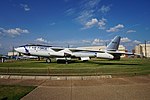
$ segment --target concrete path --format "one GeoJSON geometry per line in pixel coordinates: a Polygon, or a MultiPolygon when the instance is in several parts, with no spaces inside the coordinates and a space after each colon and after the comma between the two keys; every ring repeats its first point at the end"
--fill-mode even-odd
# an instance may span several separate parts
{"type": "Polygon", "coordinates": [[[150,98],[150,77],[148,76],[138,76],[134,77],[116,78],[103,79],[93,80],[47,80],[41,81],[41,82],[36,89],[35,89],[27,95],[22,98],[22,100],[149,100],[150,98]]]}

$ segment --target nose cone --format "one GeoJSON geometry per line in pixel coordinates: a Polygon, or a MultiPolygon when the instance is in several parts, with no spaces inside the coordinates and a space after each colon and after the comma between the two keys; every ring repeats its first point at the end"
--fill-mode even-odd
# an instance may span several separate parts
{"type": "Polygon", "coordinates": [[[25,53],[25,51],[23,47],[17,47],[19,48],[14,48],[15,50],[16,51],[20,53],[25,53]]]}

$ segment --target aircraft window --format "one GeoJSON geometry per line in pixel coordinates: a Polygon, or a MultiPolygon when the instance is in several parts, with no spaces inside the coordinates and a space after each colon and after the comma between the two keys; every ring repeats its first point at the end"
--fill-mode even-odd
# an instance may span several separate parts
{"type": "Polygon", "coordinates": [[[42,46],[40,49],[44,49],[42,46]]]}
{"type": "Polygon", "coordinates": [[[37,51],[38,50],[41,48],[37,47],[37,51]]]}
{"type": "Polygon", "coordinates": [[[36,50],[36,47],[32,47],[32,49],[36,50]]]}
{"type": "Polygon", "coordinates": [[[47,48],[45,47],[39,47],[41,51],[42,50],[47,50],[47,48]]]}

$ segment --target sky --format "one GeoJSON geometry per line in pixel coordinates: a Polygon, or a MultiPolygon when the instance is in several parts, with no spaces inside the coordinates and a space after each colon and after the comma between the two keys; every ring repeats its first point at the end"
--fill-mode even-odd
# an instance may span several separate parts
{"type": "Polygon", "coordinates": [[[31,43],[36,44],[42,44],[67,47],[68,45],[71,47],[86,46],[101,45],[105,45],[110,42],[111,39],[118,35],[122,37],[121,44],[125,46],[127,50],[132,50],[136,44],[144,43],[145,39],[150,44],[150,0],[0,0],[0,54],[7,54],[7,52],[12,50],[12,48],[22,45],[31,43]]]}

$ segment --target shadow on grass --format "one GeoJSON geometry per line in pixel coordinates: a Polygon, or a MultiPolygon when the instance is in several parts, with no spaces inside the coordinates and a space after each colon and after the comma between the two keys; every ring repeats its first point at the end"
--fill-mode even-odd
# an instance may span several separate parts
{"type": "MultiPolygon", "coordinates": [[[[48,64],[66,64],[66,63],[65,59],[64,61],[58,61],[60,62],[54,61],[53,61],[50,63],[44,62],[46,61],[34,62],[35,63],[48,64]]],[[[68,61],[68,64],[77,63],[82,63],[82,61],[70,60],[72,61],[68,61]]],[[[84,63],[84,62],[83,61],[83,63],[84,63]]]]}
{"type": "MultiPolygon", "coordinates": [[[[76,64],[83,63],[88,64],[92,64],[105,65],[141,65],[143,64],[133,63],[124,63],[120,61],[115,62],[117,61],[112,62],[112,59],[111,61],[107,60],[106,62],[106,60],[102,61],[104,60],[100,61],[82,61],[76,60],[72,60],[67,62],[69,63],[67,64],[76,64]]],[[[35,63],[48,64],[66,64],[66,62],[65,61],[59,62],[54,61],[50,63],[47,63],[43,61],[41,62],[33,62],[35,63]]]]}
{"type": "Polygon", "coordinates": [[[101,62],[103,61],[99,62],[88,61],[87,63],[92,64],[105,65],[140,65],[142,64],[132,63],[124,63],[112,62],[108,62],[110,61],[106,62],[101,62]]]}

